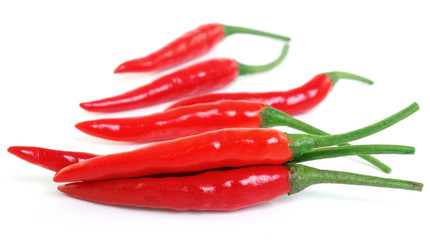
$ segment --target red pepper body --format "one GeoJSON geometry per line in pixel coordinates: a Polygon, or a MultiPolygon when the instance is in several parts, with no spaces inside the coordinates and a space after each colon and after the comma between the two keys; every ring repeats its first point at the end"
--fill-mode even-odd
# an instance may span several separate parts
{"type": "Polygon", "coordinates": [[[139,117],[101,119],[82,122],[75,125],[78,129],[88,134],[101,138],[119,141],[140,142],[156,141],[177,138],[214,130],[225,128],[235,128],[239,127],[246,128],[257,128],[261,126],[260,112],[266,105],[259,103],[244,101],[219,101],[221,102],[199,104],[172,109],[171,111],[166,111],[139,117]]]}
{"type": "Polygon", "coordinates": [[[31,163],[53,171],[58,171],[63,168],[69,165],[80,162],[84,160],[98,156],[98,155],[90,153],[81,152],[63,151],[49,149],[36,147],[18,146],[13,146],[8,148],[8,152],[22,159],[31,163]]]}
{"type": "Polygon", "coordinates": [[[288,91],[266,92],[261,92],[225,93],[207,94],[188,98],[177,102],[166,109],[167,111],[177,107],[185,106],[200,103],[210,102],[222,100],[246,100],[264,103],[288,114],[293,115],[303,113],[311,109],[321,102],[329,93],[333,86],[331,79],[327,74],[319,74],[305,84],[297,88],[288,91]]]}
{"type": "Polygon", "coordinates": [[[184,34],[172,42],[155,52],[144,57],[131,60],[123,63],[115,69],[114,73],[146,72],[162,70],[171,67],[175,66],[197,57],[209,51],[215,45],[224,38],[224,29],[222,25],[218,24],[206,24],[184,34]]]}
{"type": "Polygon", "coordinates": [[[162,77],[146,85],[119,95],[103,99],[79,104],[85,110],[97,112],[113,112],[127,110],[155,105],[187,96],[210,91],[224,87],[236,79],[239,73],[237,62],[231,59],[214,59],[198,63],[169,74],[162,77]]]}
{"type": "Polygon", "coordinates": [[[194,175],[179,177],[151,178],[124,179],[93,182],[86,182],[74,183],[58,186],[59,190],[73,197],[103,204],[167,209],[180,210],[203,210],[230,211],[250,206],[271,200],[282,195],[289,193],[291,188],[290,184],[288,183],[289,173],[285,166],[273,166],[261,165],[221,171],[209,171],[194,175]]]}
{"type": "Polygon", "coordinates": [[[61,169],[54,177],[54,181],[58,182],[77,181],[93,181],[109,179],[128,178],[166,174],[196,172],[227,167],[236,168],[251,165],[272,164],[277,165],[287,162],[292,156],[292,152],[289,148],[290,141],[284,133],[275,129],[245,128],[237,129],[224,129],[153,144],[131,151],[106,155],[90,159],[61,169]]]}

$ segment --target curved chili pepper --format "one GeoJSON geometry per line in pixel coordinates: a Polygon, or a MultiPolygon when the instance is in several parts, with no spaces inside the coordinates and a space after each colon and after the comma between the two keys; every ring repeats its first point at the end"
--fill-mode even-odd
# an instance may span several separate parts
{"type": "Polygon", "coordinates": [[[212,49],[216,44],[229,35],[237,33],[245,33],[269,37],[278,39],[289,42],[290,38],[279,35],[251,29],[239,27],[217,24],[206,24],[184,34],[172,42],[153,53],[150,54],[144,57],[131,60],[124,62],[115,69],[114,73],[148,72],[161,70],[176,66],[192,59],[196,58],[212,49]]]}
{"type": "Polygon", "coordinates": [[[98,155],[90,153],[80,152],[66,151],[54,150],[45,148],[24,146],[12,146],[7,149],[9,153],[10,153],[22,159],[31,163],[39,166],[56,172],[63,168],[72,164],[80,162],[84,160],[98,156],[98,155]]]}
{"type": "MultiPolygon", "coordinates": [[[[235,128],[239,127],[252,128],[265,127],[268,118],[274,118],[286,115],[280,112],[267,110],[268,106],[261,103],[246,101],[227,101],[216,102],[199,104],[173,109],[169,111],[160,112],[138,117],[114,118],[100,119],[81,122],[76,124],[76,128],[90,135],[102,138],[116,141],[139,142],[146,142],[172,139],[224,128],[235,128]]],[[[299,122],[290,116],[284,125],[292,125],[287,122],[299,122]]]]}
{"type": "Polygon", "coordinates": [[[146,85],[119,95],[95,101],[82,103],[79,105],[85,110],[97,112],[113,112],[134,109],[158,104],[187,96],[210,91],[221,88],[231,83],[239,75],[247,74],[266,71],[274,67],[284,59],[288,50],[288,45],[285,45],[280,56],[274,61],[266,65],[258,66],[252,66],[239,63],[232,59],[214,59],[198,63],[169,74],[162,77],[146,85]]]}
{"type": "MultiPolygon", "coordinates": [[[[414,103],[403,110],[379,122],[364,128],[343,134],[321,136],[298,134],[286,134],[275,129],[248,129],[244,128],[234,129],[224,129],[158,143],[150,145],[131,151],[96,157],[61,169],[54,177],[54,181],[58,182],[73,181],[91,181],[120,178],[131,178],[152,175],[191,172],[196,172],[227,167],[236,168],[251,165],[261,165],[266,164],[277,165],[282,164],[290,160],[300,160],[300,156],[319,148],[344,143],[365,137],[382,130],[418,110],[418,105],[414,103]]],[[[332,153],[333,148],[324,148],[327,152],[321,151],[317,157],[313,156],[314,159],[362,154],[379,154],[383,153],[414,154],[414,147],[385,145],[367,146],[343,146],[337,155],[332,153]]]]}
{"type": "Polygon", "coordinates": [[[285,166],[278,166],[260,165],[228,170],[209,171],[195,175],[179,177],[123,179],[94,182],[82,182],[63,185],[58,186],[58,190],[72,197],[103,204],[164,209],[183,210],[231,211],[251,206],[265,202],[286,194],[290,195],[298,192],[313,184],[328,183],[374,186],[379,187],[403,189],[407,190],[422,191],[423,183],[402,180],[382,178],[343,172],[321,170],[297,164],[288,164],[285,166]]]}
{"type": "Polygon", "coordinates": [[[329,72],[317,75],[305,84],[297,88],[285,91],[265,92],[252,92],[230,93],[219,93],[199,95],[194,97],[190,97],[179,101],[170,106],[165,110],[170,110],[178,107],[201,103],[223,100],[246,100],[264,103],[286,113],[293,115],[304,113],[323,101],[339,79],[348,79],[360,81],[369,84],[374,84],[371,80],[365,78],[354,74],[343,72],[329,72]]]}

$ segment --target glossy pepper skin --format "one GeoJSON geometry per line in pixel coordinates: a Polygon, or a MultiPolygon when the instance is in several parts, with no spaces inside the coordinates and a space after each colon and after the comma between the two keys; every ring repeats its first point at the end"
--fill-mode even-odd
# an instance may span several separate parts
{"type": "Polygon", "coordinates": [[[162,103],[191,95],[210,91],[221,88],[229,84],[235,80],[239,73],[237,62],[231,59],[214,59],[198,63],[161,77],[150,83],[135,89],[119,95],[90,102],[81,103],[80,106],[87,111],[100,112],[114,112],[146,107],[162,103]]]}
{"type": "Polygon", "coordinates": [[[211,49],[224,38],[224,28],[219,24],[206,24],[184,34],[175,40],[158,50],[144,57],[131,60],[124,62],[115,69],[114,73],[148,72],[161,70],[175,66],[197,57],[207,52],[211,49]]]}
{"type": "Polygon", "coordinates": [[[261,165],[225,170],[214,170],[188,176],[155,178],[148,177],[129,179],[109,180],[94,182],[84,182],[72,183],[58,186],[59,190],[72,197],[103,204],[176,210],[181,211],[188,210],[211,211],[231,211],[251,206],[265,202],[286,194],[290,195],[301,191],[314,184],[329,183],[359,185],[403,189],[407,190],[422,191],[423,185],[422,183],[403,180],[382,178],[345,172],[321,170],[297,164],[286,164],[285,166],[277,165],[261,165]]]}
{"type": "MultiPolygon", "coordinates": [[[[170,106],[165,110],[170,110],[179,107],[201,103],[225,100],[244,100],[260,102],[291,115],[295,115],[303,113],[311,109],[323,101],[331,90],[340,77],[334,75],[329,73],[322,73],[317,75],[305,84],[297,88],[285,91],[261,92],[220,93],[206,94],[188,98],[178,101],[170,106]]],[[[355,75],[354,77],[359,77],[361,81],[371,84],[374,82],[355,75]]],[[[339,72],[331,72],[334,73],[341,73],[339,72]]],[[[346,77],[344,74],[342,77],[346,77]]]]}
{"type": "Polygon", "coordinates": [[[283,132],[273,129],[264,129],[242,128],[240,129],[224,129],[172,140],[155,143],[135,150],[101,156],[76,164],[71,165],[60,170],[54,177],[54,181],[58,182],[75,181],[94,181],[107,179],[126,178],[164,174],[193,172],[228,167],[237,167],[261,164],[281,164],[291,159],[292,153],[288,148],[290,141],[283,132]]]}
{"type": "Polygon", "coordinates": [[[8,148],[8,152],[26,161],[44,168],[56,172],[65,167],[75,163],[78,163],[87,159],[99,156],[95,154],[83,152],[68,151],[54,150],[45,148],[26,146],[12,146],[8,148]]]}
{"type": "Polygon", "coordinates": [[[218,43],[227,36],[236,33],[243,33],[264,36],[277,39],[288,42],[290,38],[275,34],[247,28],[224,25],[216,23],[206,24],[188,32],[156,51],[146,56],[124,62],[115,69],[114,73],[152,72],[161,70],[176,66],[204,54],[214,47],[218,43]]]}
{"type": "Polygon", "coordinates": [[[173,139],[224,128],[234,128],[238,127],[249,128],[257,128],[262,125],[260,112],[268,106],[260,103],[245,101],[222,101],[218,102],[199,104],[173,109],[170,111],[166,111],[138,117],[114,118],[92,120],[79,123],[75,125],[78,129],[90,135],[110,140],[132,142],[146,142],[173,139]]]}
{"type": "Polygon", "coordinates": [[[290,189],[288,182],[288,170],[283,166],[255,166],[222,171],[209,171],[194,175],[179,177],[122,179],[106,181],[73,183],[59,186],[59,190],[73,197],[103,204],[178,210],[199,210],[230,211],[250,206],[271,200],[277,197],[288,193],[290,189]]]}

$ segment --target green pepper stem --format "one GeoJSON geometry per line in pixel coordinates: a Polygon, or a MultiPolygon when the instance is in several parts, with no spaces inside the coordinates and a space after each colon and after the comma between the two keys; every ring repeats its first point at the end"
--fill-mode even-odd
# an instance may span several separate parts
{"type": "Polygon", "coordinates": [[[324,73],[330,77],[333,86],[337,83],[339,79],[345,79],[354,80],[372,85],[374,84],[374,82],[368,79],[361,76],[350,73],[337,71],[335,72],[330,72],[324,73]]]}
{"type": "Polygon", "coordinates": [[[267,64],[263,65],[248,65],[241,63],[237,61],[239,71],[239,75],[243,75],[256,73],[263,72],[273,69],[276,66],[281,63],[286,56],[288,52],[289,46],[290,45],[286,44],[283,47],[282,51],[278,58],[271,62],[267,64]]]}
{"type": "Polygon", "coordinates": [[[383,130],[404,119],[412,114],[417,111],[419,107],[417,103],[413,103],[404,109],[393,115],[383,120],[376,123],[360,129],[342,134],[321,136],[300,134],[287,134],[291,141],[290,148],[295,154],[300,155],[313,148],[323,147],[341,144],[344,143],[360,139],[378,132],[383,130]]]}
{"type": "Polygon", "coordinates": [[[318,147],[329,146],[352,141],[360,139],[378,132],[383,130],[404,119],[419,110],[419,106],[417,103],[413,103],[404,109],[393,115],[387,118],[376,123],[360,129],[342,134],[332,135],[328,136],[320,137],[318,147]]]}
{"type": "Polygon", "coordinates": [[[323,170],[297,164],[285,164],[289,170],[290,175],[288,180],[291,186],[289,194],[293,194],[299,192],[312,185],[323,183],[331,183],[355,185],[360,185],[380,187],[401,189],[418,191],[422,191],[423,184],[421,183],[410,181],[395,179],[383,178],[352,173],[347,172],[323,170]]]}
{"type": "Polygon", "coordinates": [[[276,34],[258,30],[243,27],[233,26],[221,24],[222,27],[223,25],[224,31],[224,35],[227,36],[238,33],[248,34],[262,36],[277,39],[285,41],[290,41],[290,38],[288,37],[276,34]]]}
{"type": "MultiPolygon", "coordinates": [[[[287,126],[301,131],[306,133],[318,135],[329,135],[329,133],[323,131],[310,125],[291,116],[287,114],[272,107],[268,106],[268,107],[262,109],[260,113],[261,119],[261,128],[267,128],[277,126],[287,126]]],[[[391,173],[391,168],[383,163],[377,159],[369,155],[357,155],[361,158],[367,161],[380,169],[386,173],[391,173]]],[[[344,144],[339,144],[339,146],[347,146],[351,144],[346,143],[342,143],[344,144]]]]}
{"type": "Polygon", "coordinates": [[[364,154],[414,154],[415,150],[415,147],[396,145],[353,145],[355,146],[350,146],[330,147],[313,149],[306,152],[298,156],[293,156],[295,157],[288,162],[293,162],[295,163],[309,161],[318,159],[339,157],[346,156],[364,154]]]}

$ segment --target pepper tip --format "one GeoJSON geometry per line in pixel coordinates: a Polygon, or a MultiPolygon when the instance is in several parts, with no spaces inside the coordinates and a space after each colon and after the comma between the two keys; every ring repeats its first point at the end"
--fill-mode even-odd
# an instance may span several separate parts
{"type": "Polygon", "coordinates": [[[120,65],[115,69],[113,73],[115,74],[119,73],[123,73],[126,68],[122,63],[121,65],[120,65]]]}
{"type": "Polygon", "coordinates": [[[55,182],[64,182],[61,178],[61,174],[62,176],[61,171],[62,173],[61,169],[54,175],[53,180],[55,182]]]}
{"type": "Polygon", "coordinates": [[[57,190],[61,191],[59,192],[65,192],[63,191],[64,189],[64,185],[59,185],[58,187],[57,185],[57,190]]]}
{"type": "Polygon", "coordinates": [[[87,111],[91,111],[90,110],[91,105],[90,102],[82,102],[84,103],[80,103],[79,106],[83,109],[87,111]]]}
{"type": "Polygon", "coordinates": [[[57,183],[64,182],[72,182],[81,181],[80,177],[75,175],[76,166],[82,164],[83,162],[79,163],[78,163],[66,166],[57,171],[53,178],[53,181],[57,183]]]}
{"type": "Polygon", "coordinates": [[[74,125],[76,129],[81,130],[79,131],[84,131],[82,130],[83,128],[83,122],[78,122],[80,123],[77,123],[74,125]]]}
{"type": "Polygon", "coordinates": [[[70,184],[61,184],[63,185],[58,185],[57,188],[57,190],[65,194],[68,194],[70,189],[71,188],[67,186],[70,184]]]}
{"type": "Polygon", "coordinates": [[[91,121],[82,121],[84,122],[79,122],[74,125],[76,129],[80,131],[89,135],[98,136],[97,134],[101,132],[97,127],[98,126],[97,122],[91,121]]]}
{"type": "Polygon", "coordinates": [[[26,157],[29,155],[25,150],[29,148],[21,146],[20,146],[11,146],[7,148],[7,151],[11,154],[16,156],[17,157],[25,160],[28,161],[26,157]]]}
{"type": "Polygon", "coordinates": [[[15,147],[11,146],[7,148],[7,151],[12,154],[14,154],[15,150],[15,147]]]}

